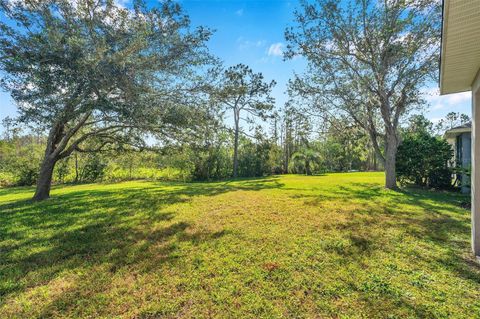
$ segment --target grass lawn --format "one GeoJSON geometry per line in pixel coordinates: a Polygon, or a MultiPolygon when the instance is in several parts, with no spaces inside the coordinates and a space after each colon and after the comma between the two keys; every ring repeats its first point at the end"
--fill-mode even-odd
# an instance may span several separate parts
{"type": "Polygon", "coordinates": [[[469,253],[470,213],[460,206],[467,199],[461,195],[417,190],[387,191],[382,188],[383,173],[349,173],[310,177],[294,175],[225,182],[182,184],[178,183],[134,182],[55,187],[51,200],[39,203],[29,202],[33,188],[0,189],[0,318],[16,317],[166,318],[480,318],[480,268],[469,253]]]}

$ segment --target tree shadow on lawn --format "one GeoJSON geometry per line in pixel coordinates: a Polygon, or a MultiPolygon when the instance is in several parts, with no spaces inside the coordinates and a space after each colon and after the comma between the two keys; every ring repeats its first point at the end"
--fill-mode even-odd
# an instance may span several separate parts
{"type": "MultiPolygon", "coordinates": [[[[376,250],[390,249],[386,246],[393,243],[382,243],[383,231],[396,230],[400,234],[413,236],[418,242],[427,245],[434,251],[444,251],[440,254],[430,253],[426,255],[408,251],[402,252],[405,258],[415,258],[439,265],[464,278],[480,284],[480,267],[471,254],[469,241],[470,231],[470,212],[460,207],[467,197],[459,194],[407,188],[397,191],[389,191],[378,185],[365,183],[352,183],[347,186],[341,185],[320,195],[311,195],[299,196],[305,198],[304,204],[318,206],[329,201],[343,201],[347,206],[352,203],[356,204],[352,210],[344,213],[350,214],[347,221],[333,226],[341,229],[355,248],[355,254],[369,254],[376,250]],[[447,254],[443,249],[447,247],[447,254]],[[376,234],[373,229],[379,230],[376,234]]],[[[352,251],[343,251],[345,257],[352,258],[352,251]]]]}
{"type": "MultiPolygon", "coordinates": [[[[433,274],[442,269],[453,278],[457,277],[461,280],[455,284],[461,284],[463,279],[474,287],[480,285],[480,266],[471,253],[470,246],[470,212],[460,207],[467,197],[460,194],[407,188],[396,191],[388,191],[378,184],[358,183],[336,186],[318,194],[308,194],[292,196],[298,199],[304,199],[304,204],[316,207],[323,206],[328,207],[327,202],[342,202],[344,208],[338,210],[338,214],[345,214],[346,219],[335,220],[326,226],[328,232],[331,228],[338,236],[336,242],[343,245],[327,244],[327,250],[333,251],[347,263],[362,265],[374,263],[375,269],[384,275],[387,285],[390,271],[381,269],[386,266],[384,259],[386,253],[408,264],[411,270],[433,274]]],[[[395,294],[390,296],[384,294],[378,298],[386,298],[386,302],[394,301],[408,308],[419,317],[438,317],[437,309],[431,305],[419,303],[395,294]]],[[[365,298],[369,308],[378,310],[378,302],[369,298],[365,298]]]]}
{"type": "Polygon", "coordinates": [[[217,183],[155,183],[133,188],[86,190],[77,190],[71,189],[62,194],[57,194],[47,201],[36,203],[26,200],[0,205],[0,305],[10,297],[33,286],[46,284],[63,272],[78,268],[86,268],[91,269],[97,266],[107,266],[112,274],[125,268],[134,269],[139,272],[148,272],[176,262],[182,255],[180,244],[185,241],[195,246],[206,241],[217,240],[230,233],[225,230],[211,232],[197,229],[188,220],[176,219],[178,213],[170,210],[170,206],[189,201],[198,196],[215,196],[223,193],[240,190],[253,191],[283,187],[276,178],[263,178],[217,183]],[[34,278],[42,278],[36,282],[31,282],[32,273],[34,278]]]}

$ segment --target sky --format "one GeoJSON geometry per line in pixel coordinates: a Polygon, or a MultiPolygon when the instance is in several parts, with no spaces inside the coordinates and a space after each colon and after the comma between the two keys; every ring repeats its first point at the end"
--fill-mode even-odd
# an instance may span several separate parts
{"type": "MultiPolygon", "coordinates": [[[[276,99],[276,107],[281,108],[288,98],[286,91],[288,80],[295,73],[302,73],[306,63],[302,58],[284,61],[282,55],[285,45],[284,30],[289,26],[294,25],[294,10],[299,7],[299,1],[275,0],[205,0],[182,0],[180,2],[185,12],[189,15],[193,26],[205,26],[214,29],[215,31],[208,45],[212,53],[221,59],[226,67],[240,63],[248,64],[255,72],[262,72],[266,80],[274,80],[278,83],[272,94],[276,99]]],[[[470,92],[443,96],[438,96],[438,86],[435,82],[424,88],[426,100],[430,103],[425,109],[424,114],[431,120],[435,122],[442,118],[448,113],[453,111],[471,115],[471,96],[470,92]]],[[[16,107],[7,92],[0,92],[0,119],[9,116],[14,116],[16,112],[16,107]]],[[[129,6],[129,0],[116,0],[124,6],[129,6]]],[[[158,0],[149,0],[153,2],[158,0]]]]}

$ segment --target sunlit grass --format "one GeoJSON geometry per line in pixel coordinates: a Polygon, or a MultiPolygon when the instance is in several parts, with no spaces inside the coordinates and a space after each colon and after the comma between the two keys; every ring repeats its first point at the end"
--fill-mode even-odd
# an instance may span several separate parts
{"type": "Polygon", "coordinates": [[[0,317],[31,317],[220,318],[376,318],[471,318],[480,317],[480,269],[469,253],[469,212],[460,206],[466,198],[458,194],[410,190],[395,192],[382,189],[383,173],[351,173],[309,177],[295,175],[210,183],[172,183],[136,182],[55,187],[50,201],[31,203],[32,188],[0,189],[0,317]]]}

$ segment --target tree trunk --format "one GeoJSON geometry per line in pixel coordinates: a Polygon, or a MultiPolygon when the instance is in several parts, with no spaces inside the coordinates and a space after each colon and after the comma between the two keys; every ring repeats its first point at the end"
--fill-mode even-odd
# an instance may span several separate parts
{"type": "Polygon", "coordinates": [[[239,133],[239,116],[238,112],[235,112],[235,123],[234,142],[234,146],[233,165],[233,176],[235,179],[238,175],[238,153],[239,133]]]}
{"type": "Polygon", "coordinates": [[[78,163],[78,156],[76,152],[75,154],[75,178],[74,183],[78,183],[79,176],[78,163]]]}
{"type": "Polygon", "coordinates": [[[36,190],[33,199],[35,201],[40,201],[49,198],[54,167],[57,160],[52,159],[47,155],[43,161],[40,170],[39,176],[37,181],[36,190]]]}
{"type": "Polygon", "coordinates": [[[395,136],[388,136],[386,140],[385,155],[385,175],[386,173],[385,187],[392,190],[397,189],[396,176],[396,158],[398,146],[397,140],[395,136]]]}
{"type": "Polygon", "coordinates": [[[312,175],[312,174],[310,166],[310,162],[307,160],[305,163],[306,175],[312,175]]]}
{"type": "Polygon", "coordinates": [[[285,130],[284,149],[284,174],[288,174],[288,169],[290,156],[291,154],[290,149],[291,137],[290,126],[289,122],[286,122],[285,126],[285,130]]]}

